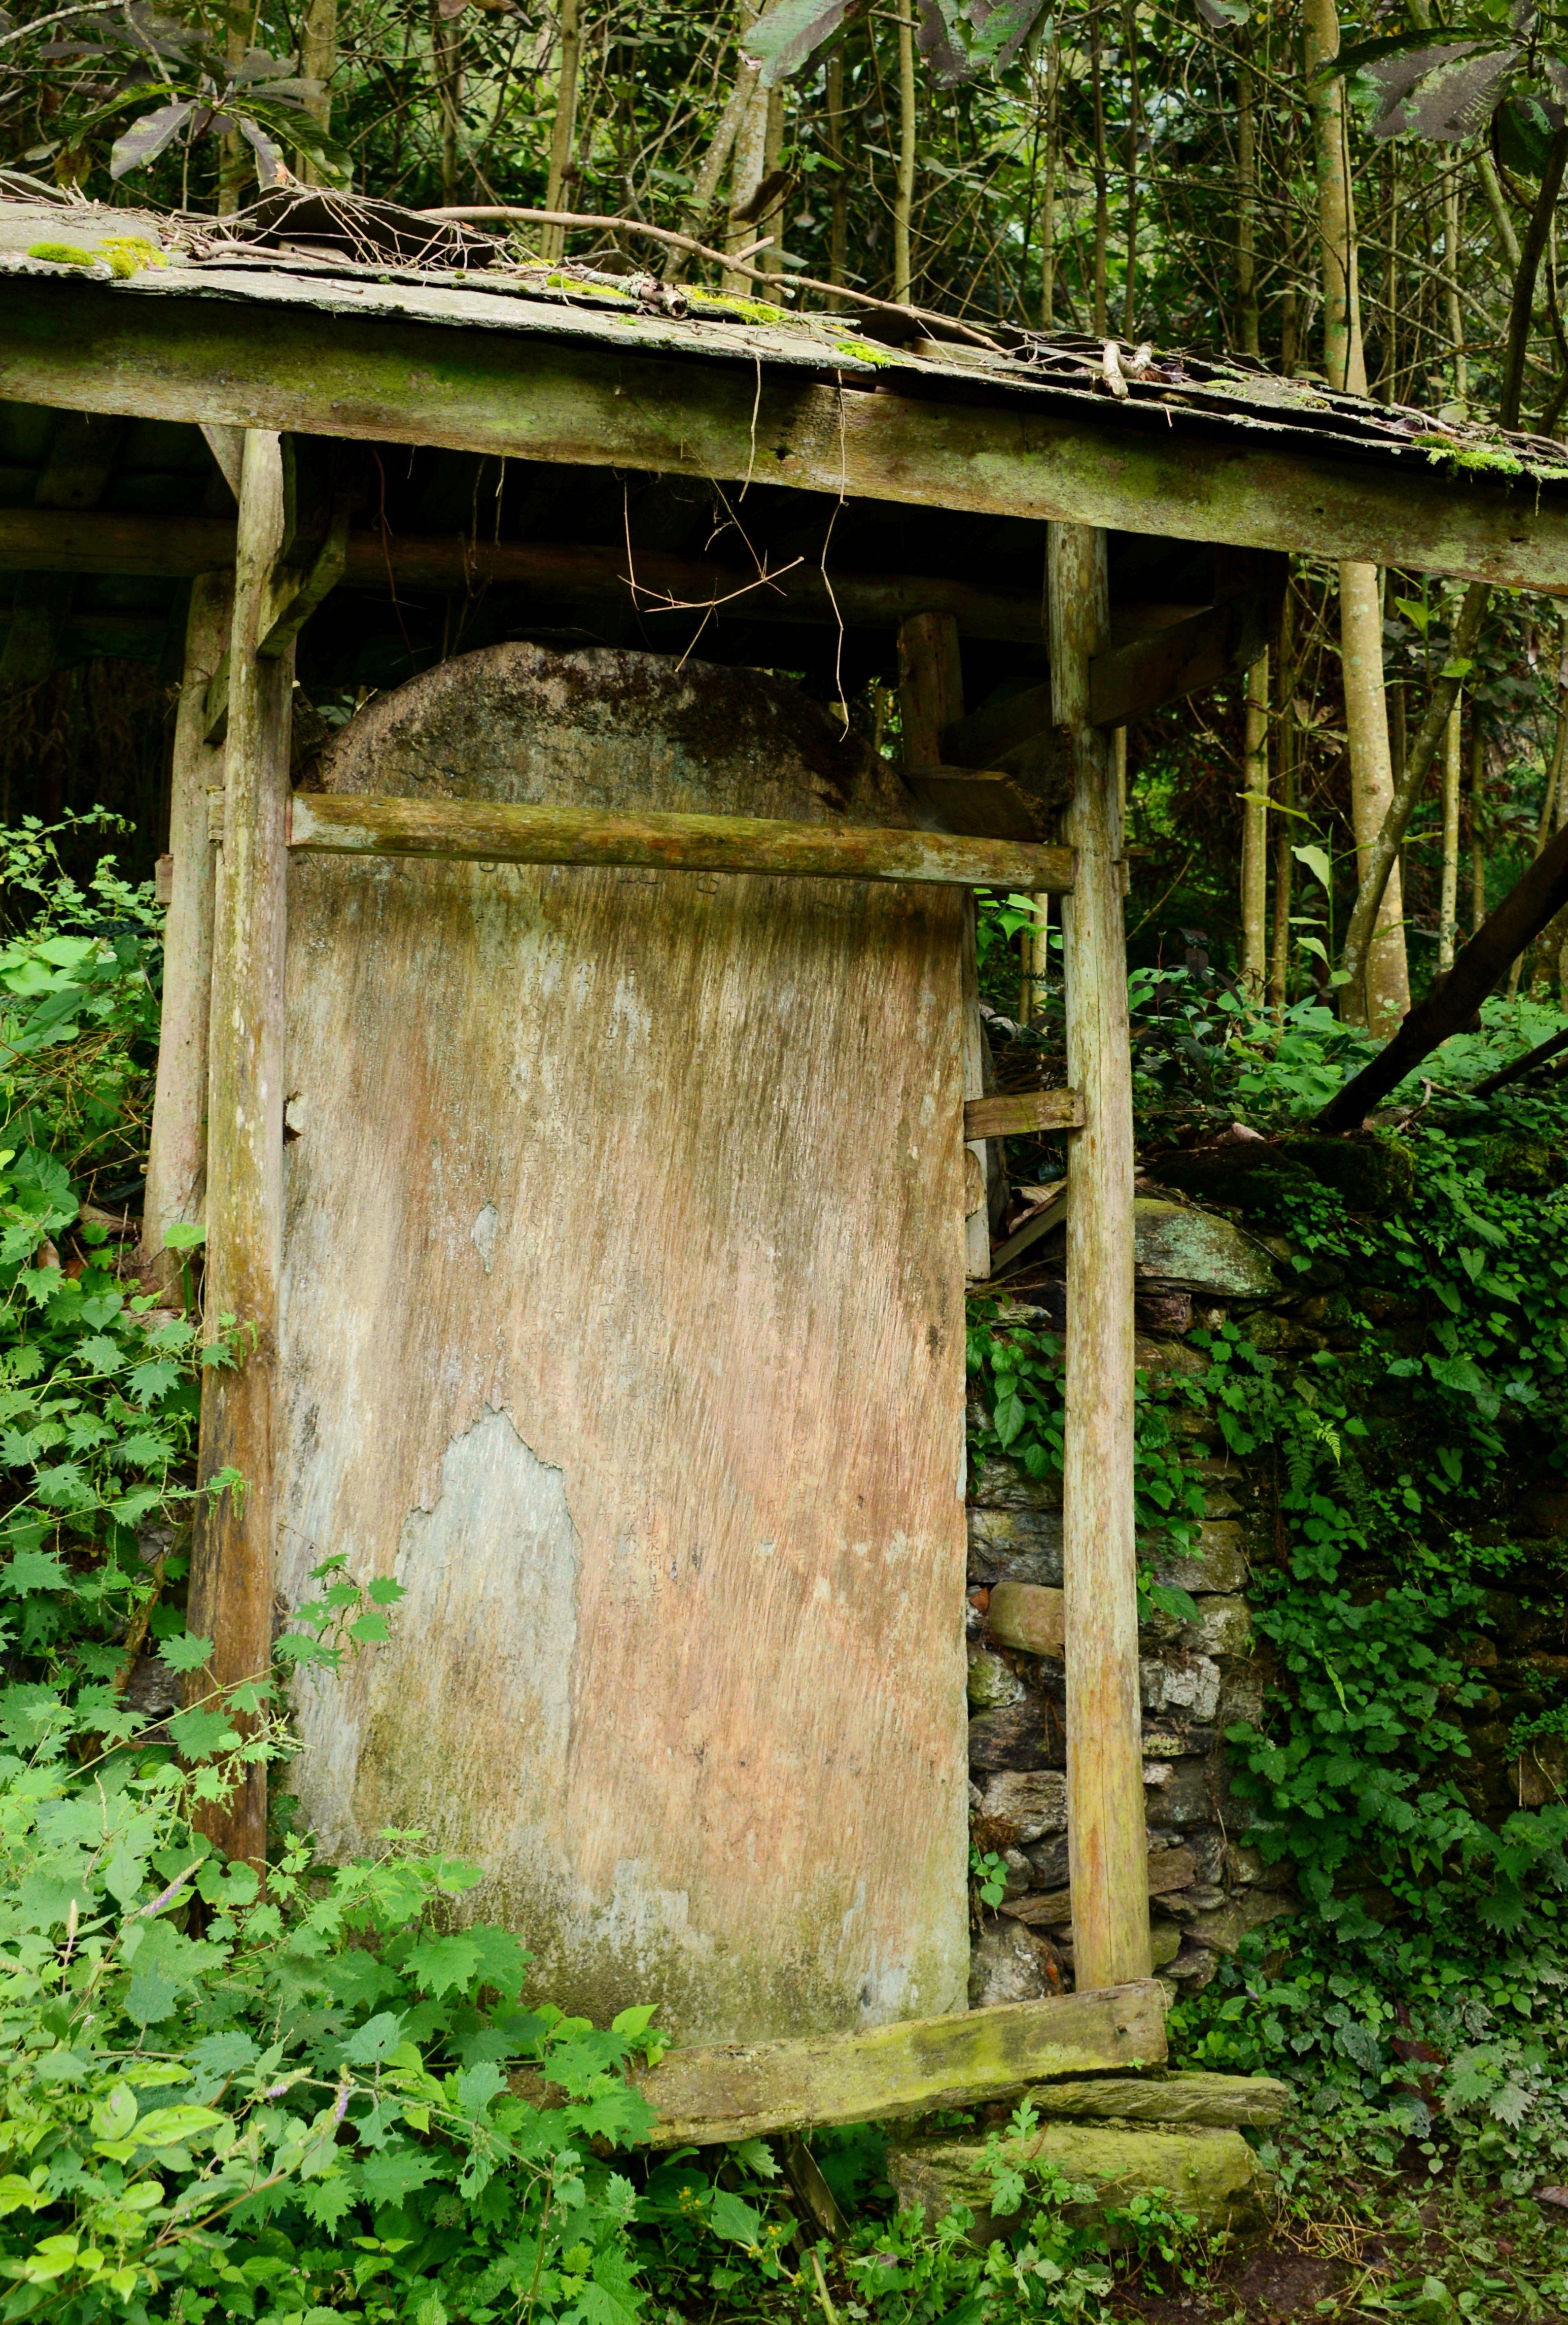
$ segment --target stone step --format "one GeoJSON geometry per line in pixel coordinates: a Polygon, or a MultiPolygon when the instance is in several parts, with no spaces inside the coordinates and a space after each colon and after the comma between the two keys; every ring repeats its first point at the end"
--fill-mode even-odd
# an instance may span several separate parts
{"type": "MultiPolygon", "coordinates": [[[[1067,2209],[1086,2222],[1108,2209],[1124,2207],[1135,2197],[1160,2192],[1207,2232],[1251,2233],[1266,2226],[1272,2183],[1246,2140],[1234,2129],[1049,2122],[1022,2139],[1003,2140],[1001,2158],[1014,2168],[1042,2162],[1053,2163],[1075,2184],[1095,2191],[1092,2199],[1067,2209]]],[[[992,2181],[985,2166],[987,2140],[973,2136],[914,2141],[889,2147],[886,2170],[901,2210],[919,2210],[933,2223],[960,2205],[973,2214],[973,2241],[989,2244],[1028,2217],[1028,2196],[1023,2212],[994,2219],[991,2211],[992,2181]]]]}

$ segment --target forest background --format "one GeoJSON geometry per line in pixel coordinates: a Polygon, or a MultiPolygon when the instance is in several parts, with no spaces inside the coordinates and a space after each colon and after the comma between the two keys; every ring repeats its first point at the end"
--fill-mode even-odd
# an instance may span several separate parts
{"type": "MultiPolygon", "coordinates": [[[[1212,352],[1453,417],[1497,418],[1553,436],[1568,408],[1568,346],[1560,298],[1557,199],[1567,156],[1568,14],[1516,0],[1472,0],[1434,32],[1429,0],[1388,0],[1340,26],[1333,0],[1250,7],[1245,0],[747,0],[710,10],[659,0],[308,0],[300,7],[24,3],[0,28],[0,145],[18,166],[97,194],[230,208],[282,170],[422,208],[537,210],[627,223],[576,227],[524,218],[511,228],[532,249],[612,267],[698,275],[797,306],[833,304],[835,284],[961,316],[1212,352]],[[733,254],[730,269],[636,231],[641,223],[733,254]]],[[[1383,1032],[1567,812],[1559,744],[1564,639],[1549,600],[1298,563],[1278,637],[1249,685],[1146,721],[1130,740],[1134,959],[1171,952],[1189,929],[1277,1004],[1344,970],[1342,1008],[1383,1032]],[[1373,942],[1361,882],[1391,801],[1412,792],[1373,942]]],[[[1555,968],[1562,931],[1551,931],[1530,969],[1555,968]]]]}

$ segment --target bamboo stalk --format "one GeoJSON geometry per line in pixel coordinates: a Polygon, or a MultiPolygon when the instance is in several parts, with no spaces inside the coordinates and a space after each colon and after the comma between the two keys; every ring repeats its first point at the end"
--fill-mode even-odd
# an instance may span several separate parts
{"type": "Polygon", "coordinates": [[[1110,739],[1090,724],[1089,661],[1103,647],[1108,625],[1106,535],[1096,529],[1051,523],[1048,533],[1048,604],[1055,718],[1071,737],[1075,786],[1065,828],[1077,854],[1077,881],[1064,911],[1068,1080],[1083,1095],[1086,1125],[1069,1142],[1064,1505],[1068,1819],[1076,1981],[1086,1988],[1148,1977],[1149,1950],[1132,1492],[1135,1371],[1133,1319],[1133,1135],[1120,832],[1110,739]]]}
{"type": "Polygon", "coordinates": [[[172,883],[165,931],[160,1042],[141,1242],[142,1264],[165,1290],[178,1280],[182,1262],[165,1248],[165,1232],[171,1222],[199,1223],[205,1190],[209,1014],[211,1004],[215,867],[208,825],[207,790],[223,780],[223,752],[204,741],[206,689],[230,642],[233,579],[226,573],[198,575],[192,585],[183,680],[172,755],[170,834],[172,883]]]}
{"type": "MultiPolygon", "coordinates": [[[[281,450],[277,434],[251,431],[245,437],[236,547],[222,866],[215,922],[209,1078],[206,1321],[209,1338],[232,1316],[252,1342],[236,1368],[216,1366],[205,1372],[198,1471],[204,1481],[232,1466],[246,1482],[243,1496],[228,1490],[199,1514],[193,1543],[189,1620],[191,1631],[214,1642],[208,1667],[194,1678],[193,1695],[260,1677],[271,1665],[274,1505],[272,1408],[281,1235],[286,828],[293,650],[263,660],[256,648],[285,520],[281,450]]],[[[265,1864],[266,1766],[248,1765],[228,1800],[203,1811],[203,1830],[232,1857],[265,1864]]]]}

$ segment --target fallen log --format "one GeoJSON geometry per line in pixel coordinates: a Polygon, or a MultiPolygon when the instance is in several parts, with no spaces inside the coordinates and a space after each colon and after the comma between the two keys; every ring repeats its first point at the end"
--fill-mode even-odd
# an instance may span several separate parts
{"type": "Polygon", "coordinates": [[[1419,1065],[1425,1058],[1471,1019],[1508,969],[1568,900],[1568,826],[1559,831],[1454,959],[1452,969],[1411,1009],[1384,1049],[1322,1109],[1315,1121],[1322,1131],[1339,1132],[1359,1127],[1374,1107],[1419,1065]]]}

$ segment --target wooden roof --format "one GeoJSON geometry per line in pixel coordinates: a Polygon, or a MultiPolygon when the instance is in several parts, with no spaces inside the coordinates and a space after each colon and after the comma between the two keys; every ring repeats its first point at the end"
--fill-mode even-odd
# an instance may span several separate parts
{"type": "Polygon", "coordinates": [[[0,397],[62,408],[244,425],[785,487],[1038,521],[1055,515],[1152,535],[1375,561],[1568,591],[1568,456],[1555,444],[1341,395],[1232,359],[1153,357],[1139,369],[1123,347],[1113,394],[1100,344],[875,310],[861,317],[798,314],[659,282],[516,261],[493,240],[372,202],[272,196],[232,223],[40,199],[0,200],[0,397]]]}

